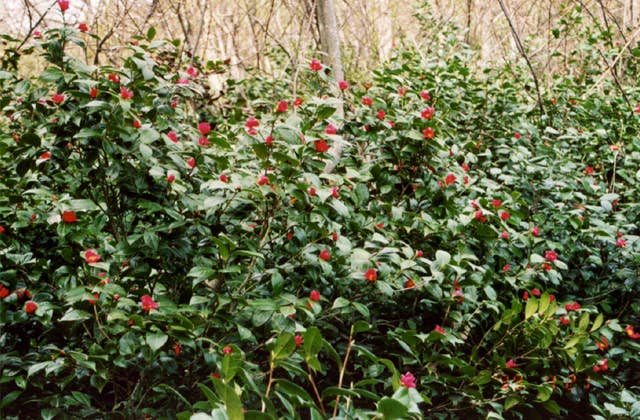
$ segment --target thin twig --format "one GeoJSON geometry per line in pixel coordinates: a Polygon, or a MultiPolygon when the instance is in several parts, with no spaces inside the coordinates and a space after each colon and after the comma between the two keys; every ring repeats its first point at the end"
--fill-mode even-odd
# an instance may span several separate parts
{"type": "Polygon", "coordinates": [[[503,0],[498,0],[501,8],[507,20],[518,49],[521,54],[525,60],[530,71],[533,79],[537,94],[537,100],[540,111],[541,116],[545,114],[540,87],[537,76],[534,70],[530,60],[526,52],[518,34],[516,30],[512,20],[506,7],[503,0]]]}

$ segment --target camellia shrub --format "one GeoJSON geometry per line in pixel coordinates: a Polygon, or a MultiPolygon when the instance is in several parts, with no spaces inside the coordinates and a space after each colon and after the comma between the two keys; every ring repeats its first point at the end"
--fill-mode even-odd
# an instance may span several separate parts
{"type": "Polygon", "coordinates": [[[0,414],[8,419],[41,416],[45,418],[399,418],[637,416],[640,412],[639,370],[639,316],[638,189],[640,154],[637,114],[612,90],[589,90],[589,80],[561,79],[541,114],[538,105],[497,69],[474,75],[468,55],[444,31],[427,52],[407,49],[365,81],[339,81],[340,96],[332,97],[329,70],[317,59],[304,67],[297,96],[292,98],[287,80],[271,81],[258,77],[231,83],[225,96],[213,102],[203,78],[208,66],[182,64],[178,43],[155,41],[153,30],[127,47],[122,67],[93,66],[66,53],[71,44],[83,49],[91,34],[66,26],[45,32],[32,46],[49,65],[39,77],[21,78],[9,64],[0,74],[0,108],[0,414]],[[330,148],[341,142],[346,148],[333,173],[325,173],[330,148]],[[343,102],[344,117],[335,113],[343,102]]]}

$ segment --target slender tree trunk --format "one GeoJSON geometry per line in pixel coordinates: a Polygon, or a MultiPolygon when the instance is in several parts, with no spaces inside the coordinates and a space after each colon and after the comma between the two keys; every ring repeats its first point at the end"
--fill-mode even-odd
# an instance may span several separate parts
{"type": "Polygon", "coordinates": [[[378,28],[378,49],[380,61],[384,62],[390,58],[393,45],[393,26],[391,4],[390,0],[383,0],[380,2],[379,9],[380,13],[376,23],[378,28]]]}
{"type": "MultiPolygon", "coordinates": [[[[325,56],[323,60],[331,67],[333,81],[331,86],[331,90],[334,96],[340,97],[340,90],[337,83],[344,79],[344,75],[341,58],[339,33],[335,6],[333,0],[316,0],[316,13],[318,28],[320,36],[321,49],[325,56]]],[[[341,140],[335,141],[329,153],[336,160],[327,162],[325,169],[325,173],[330,173],[334,170],[337,163],[341,156],[343,148],[343,144],[341,140]]],[[[344,108],[342,102],[337,106],[336,115],[337,119],[342,120],[344,116],[344,108]]]]}

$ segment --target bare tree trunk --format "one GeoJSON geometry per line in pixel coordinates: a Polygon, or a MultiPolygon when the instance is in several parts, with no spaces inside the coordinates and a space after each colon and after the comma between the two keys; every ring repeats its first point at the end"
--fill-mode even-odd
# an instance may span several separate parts
{"type": "Polygon", "coordinates": [[[380,61],[384,62],[390,58],[393,45],[393,27],[391,5],[390,0],[383,0],[379,6],[380,14],[377,20],[378,32],[378,48],[380,61]]]}
{"type": "MultiPolygon", "coordinates": [[[[344,76],[341,57],[339,33],[337,22],[336,12],[333,0],[317,0],[316,6],[317,20],[321,44],[321,50],[326,56],[326,62],[330,65],[332,72],[333,82],[331,86],[331,90],[335,97],[339,97],[340,93],[337,82],[343,80],[344,76]]],[[[325,173],[331,173],[334,169],[341,156],[343,148],[343,142],[340,140],[335,142],[329,153],[335,160],[327,162],[325,169],[325,173]]],[[[337,107],[336,115],[340,121],[344,116],[344,109],[341,101],[337,107]]]]}

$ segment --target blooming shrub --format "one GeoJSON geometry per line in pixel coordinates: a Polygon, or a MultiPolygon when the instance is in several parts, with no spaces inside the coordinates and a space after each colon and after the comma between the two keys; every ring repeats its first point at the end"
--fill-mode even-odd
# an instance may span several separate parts
{"type": "Polygon", "coordinates": [[[305,68],[299,97],[292,98],[285,81],[247,80],[232,84],[223,104],[212,103],[201,78],[207,66],[177,68],[178,47],[148,38],[130,47],[122,68],[91,66],[64,53],[67,41],[82,45],[81,32],[67,27],[42,34],[37,46],[50,66],[37,78],[21,80],[15,72],[1,72],[0,197],[0,412],[3,416],[170,417],[289,418],[308,417],[524,417],[535,411],[563,417],[575,412],[603,415],[637,412],[638,332],[638,188],[638,119],[620,98],[591,94],[576,102],[570,92],[585,88],[568,80],[558,82],[558,95],[544,116],[498,71],[472,76],[461,53],[445,57],[408,50],[374,74],[369,85],[340,83],[340,98],[325,96],[331,89],[322,63],[315,59],[305,68]],[[345,141],[345,151],[334,173],[323,173],[330,146],[345,141]],[[339,99],[346,102],[345,118],[335,115],[339,99]],[[595,170],[585,175],[585,161],[595,170]]]}

